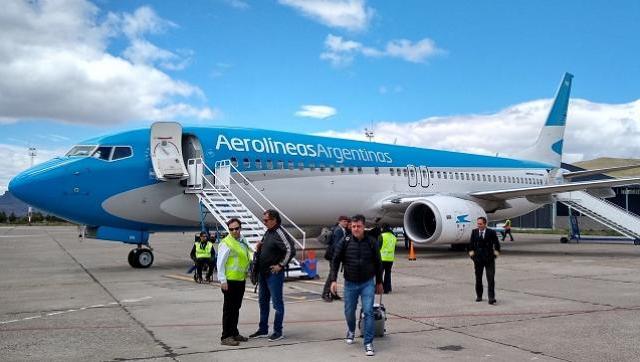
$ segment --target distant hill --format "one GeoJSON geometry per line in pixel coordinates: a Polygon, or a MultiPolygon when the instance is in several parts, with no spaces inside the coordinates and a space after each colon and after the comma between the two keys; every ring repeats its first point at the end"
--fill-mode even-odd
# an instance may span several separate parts
{"type": "Polygon", "coordinates": [[[0,196],[0,211],[4,211],[8,216],[12,212],[18,217],[27,215],[28,209],[28,204],[25,203],[16,198],[7,190],[3,195],[0,196]]]}
{"type": "MultiPolygon", "coordinates": [[[[638,164],[640,165],[640,159],[632,159],[610,158],[598,158],[593,160],[577,162],[573,163],[573,165],[583,168],[588,169],[596,169],[629,165],[638,164]]],[[[640,176],[640,168],[635,168],[627,170],[608,173],[605,174],[614,177],[627,177],[640,176]]]]}

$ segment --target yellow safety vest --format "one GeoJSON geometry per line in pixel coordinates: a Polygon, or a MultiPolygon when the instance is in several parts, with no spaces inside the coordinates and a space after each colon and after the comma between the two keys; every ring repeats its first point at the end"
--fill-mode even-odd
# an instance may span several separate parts
{"type": "Polygon", "coordinates": [[[504,228],[508,230],[509,229],[511,228],[511,220],[509,219],[507,219],[504,225],[504,228]]]}
{"type": "Polygon", "coordinates": [[[230,235],[227,235],[222,241],[230,250],[228,257],[225,264],[225,275],[227,280],[238,281],[244,281],[246,278],[250,263],[250,254],[248,246],[246,243],[238,241],[230,235]]]}
{"type": "Polygon", "coordinates": [[[201,245],[200,241],[195,242],[196,257],[197,259],[206,258],[211,258],[212,256],[213,243],[209,242],[206,243],[204,248],[201,247],[201,245]]]}
{"type": "Polygon", "coordinates": [[[382,261],[393,262],[394,260],[395,249],[397,240],[394,234],[390,232],[385,232],[381,234],[383,242],[380,251],[382,261]]]}

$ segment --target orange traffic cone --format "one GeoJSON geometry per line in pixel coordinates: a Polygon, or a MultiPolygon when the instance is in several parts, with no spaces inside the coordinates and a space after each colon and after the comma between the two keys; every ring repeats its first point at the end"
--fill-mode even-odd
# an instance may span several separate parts
{"type": "Polygon", "coordinates": [[[413,245],[413,243],[410,239],[410,248],[408,258],[409,261],[414,261],[416,260],[416,256],[413,245]]]}

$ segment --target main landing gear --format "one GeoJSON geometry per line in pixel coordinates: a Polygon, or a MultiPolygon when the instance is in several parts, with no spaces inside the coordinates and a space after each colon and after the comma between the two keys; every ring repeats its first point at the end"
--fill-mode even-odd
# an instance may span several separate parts
{"type": "Polygon", "coordinates": [[[154,256],[151,248],[142,247],[140,243],[137,248],[131,250],[128,256],[128,261],[130,265],[134,268],[148,268],[152,265],[154,260],[154,256]]]}

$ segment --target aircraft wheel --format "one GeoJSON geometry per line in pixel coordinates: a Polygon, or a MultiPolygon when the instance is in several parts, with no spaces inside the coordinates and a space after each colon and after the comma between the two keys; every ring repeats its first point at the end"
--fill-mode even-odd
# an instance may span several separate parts
{"type": "Polygon", "coordinates": [[[137,249],[136,262],[139,268],[147,268],[151,266],[153,264],[154,258],[152,251],[148,249],[137,249]]]}
{"type": "Polygon", "coordinates": [[[137,264],[137,253],[138,249],[133,249],[129,252],[128,257],[128,262],[131,267],[135,268],[139,268],[140,266],[141,265],[137,264]]]}

